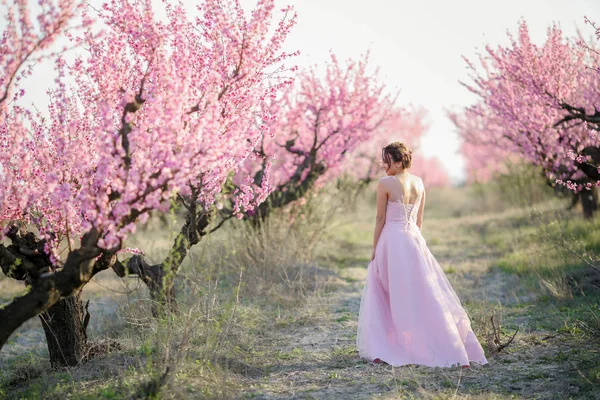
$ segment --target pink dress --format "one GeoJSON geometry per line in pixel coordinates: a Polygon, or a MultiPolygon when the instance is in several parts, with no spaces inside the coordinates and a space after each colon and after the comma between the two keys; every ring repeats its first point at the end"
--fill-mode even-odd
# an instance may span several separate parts
{"type": "Polygon", "coordinates": [[[457,365],[466,366],[471,361],[487,364],[483,350],[472,330],[468,316],[443,271],[427,247],[421,232],[416,223],[418,210],[424,191],[422,180],[417,178],[418,193],[415,204],[404,204],[400,201],[387,203],[386,221],[377,243],[374,260],[368,265],[368,273],[363,292],[358,321],[357,346],[360,356],[369,360],[379,359],[393,366],[412,364],[446,367],[457,365]]]}

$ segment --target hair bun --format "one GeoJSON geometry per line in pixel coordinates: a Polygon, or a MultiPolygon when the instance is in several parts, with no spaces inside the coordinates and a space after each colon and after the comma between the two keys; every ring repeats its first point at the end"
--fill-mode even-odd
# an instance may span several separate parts
{"type": "Polygon", "coordinates": [[[401,162],[404,169],[410,168],[412,164],[412,152],[404,143],[400,142],[393,142],[383,148],[382,153],[382,157],[383,161],[391,165],[392,162],[401,162]]]}

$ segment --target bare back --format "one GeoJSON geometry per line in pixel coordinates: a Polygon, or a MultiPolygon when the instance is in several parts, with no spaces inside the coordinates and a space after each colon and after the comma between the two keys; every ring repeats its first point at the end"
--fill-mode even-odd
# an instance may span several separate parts
{"type": "Polygon", "coordinates": [[[407,174],[401,177],[395,176],[387,176],[383,181],[387,189],[388,201],[395,202],[399,202],[406,205],[415,204],[417,201],[421,189],[420,178],[411,174],[407,174]]]}

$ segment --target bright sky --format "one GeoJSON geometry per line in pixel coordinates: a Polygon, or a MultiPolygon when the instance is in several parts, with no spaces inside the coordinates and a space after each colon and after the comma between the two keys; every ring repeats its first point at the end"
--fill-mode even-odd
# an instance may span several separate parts
{"type": "Polygon", "coordinates": [[[373,62],[379,64],[389,86],[401,89],[400,102],[419,104],[428,109],[432,126],[421,147],[424,154],[439,156],[456,182],[464,177],[462,158],[457,153],[459,142],[452,123],[447,119],[445,109],[470,105],[475,98],[458,81],[469,80],[462,54],[474,60],[478,47],[481,51],[487,43],[494,45],[507,42],[506,30],[515,32],[520,19],[527,21],[534,42],[540,43],[544,40],[547,27],[554,22],[558,23],[567,35],[575,35],[577,27],[588,37],[593,33],[590,26],[584,24],[584,15],[600,22],[600,0],[507,0],[501,1],[469,0],[278,0],[280,5],[293,4],[298,12],[298,22],[289,39],[288,50],[300,49],[302,53],[298,65],[322,64],[328,59],[330,48],[341,58],[356,57],[371,48],[373,62]]]}

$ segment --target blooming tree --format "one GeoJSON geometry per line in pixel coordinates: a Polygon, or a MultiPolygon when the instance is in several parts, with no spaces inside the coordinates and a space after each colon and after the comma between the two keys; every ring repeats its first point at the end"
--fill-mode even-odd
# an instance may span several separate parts
{"type": "Polygon", "coordinates": [[[357,180],[362,187],[378,177],[383,173],[381,162],[381,154],[383,147],[392,142],[396,141],[400,141],[406,144],[412,150],[418,150],[421,138],[426,133],[429,128],[428,122],[426,121],[427,113],[425,109],[419,107],[412,106],[402,109],[396,109],[391,113],[391,117],[384,122],[368,141],[362,142],[347,159],[341,169],[352,179],[357,180]]]}
{"type": "Polygon", "coordinates": [[[499,149],[490,146],[476,145],[469,142],[463,141],[460,148],[460,153],[463,157],[465,161],[467,174],[467,182],[472,183],[478,182],[483,183],[488,182],[496,174],[505,172],[504,163],[505,158],[498,157],[499,149]]]}
{"type": "Polygon", "coordinates": [[[462,140],[460,152],[466,162],[467,178],[468,182],[487,182],[496,174],[506,172],[506,161],[520,157],[506,149],[511,148],[511,144],[503,135],[503,129],[490,113],[485,113],[483,107],[473,106],[466,112],[449,112],[449,117],[455,125],[462,140]]]}
{"type": "Polygon", "coordinates": [[[349,177],[359,183],[359,190],[372,181],[383,174],[381,162],[382,150],[388,144],[397,141],[405,143],[413,152],[411,172],[423,178],[426,187],[448,185],[448,175],[439,159],[432,157],[426,157],[420,153],[420,141],[429,128],[429,124],[427,120],[427,112],[423,107],[410,106],[395,111],[379,128],[368,141],[361,143],[345,161],[341,170],[349,177]]]}
{"type": "Polygon", "coordinates": [[[486,46],[486,55],[480,57],[482,72],[478,71],[473,64],[467,61],[473,75],[473,84],[464,85],[479,97],[479,103],[466,109],[462,118],[453,118],[463,137],[473,144],[495,145],[503,151],[516,154],[544,169],[550,179],[562,183],[575,190],[591,189],[600,179],[598,169],[589,161],[600,162],[593,117],[599,105],[600,73],[587,67],[589,62],[597,64],[598,56],[591,46],[583,46],[565,38],[561,30],[555,26],[548,29],[547,38],[543,46],[537,46],[531,42],[526,23],[521,21],[517,36],[510,36],[511,46],[494,49],[486,46]]]}
{"type": "MultiPolygon", "coordinates": [[[[12,332],[28,319],[51,308],[62,298],[77,293],[97,272],[110,267],[122,274],[127,270],[138,274],[153,288],[169,291],[173,281],[163,279],[175,274],[189,247],[200,240],[212,219],[210,208],[232,170],[236,171],[262,139],[265,131],[263,122],[273,118],[265,103],[293,82],[282,62],[291,55],[281,52],[282,44],[295,21],[292,10],[287,7],[274,30],[269,26],[275,12],[273,0],[259,0],[251,14],[246,15],[236,0],[204,0],[195,16],[181,4],[164,3],[165,21],[161,21],[151,0],[110,0],[98,10],[95,24],[87,8],[80,14],[86,28],[79,38],[66,37],[84,44],[86,51],[76,55],[71,62],[59,53],[55,58],[57,78],[50,92],[49,117],[13,104],[3,107],[0,143],[12,143],[0,153],[0,172],[2,176],[0,220],[12,245],[0,247],[0,264],[7,275],[28,281],[32,289],[0,309],[0,347],[12,332]],[[166,210],[175,195],[182,201],[188,212],[185,223],[166,260],[154,269],[149,269],[136,257],[124,265],[115,259],[123,240],[154,210],[166,210]],[[29,226],[35,227],[39,235],[26,231],[29,226]]],[[[256,195],[250,200],[243,184],[237,200],[248,210],[256,205],[256,195]]],[[[3,91],[20,93],[20,83],[3,79],[3,91]]],[[[256,194],[269,187],[261,183],[251,188],[256,194]]],[[[6,36],[13,37],[17,28],[9,24],[6,36]]],[[[18,13],[27,13],[24,4],[18,13]]]]}
{"type": "Polygon", "coordinates": [[[448,173],[441,160],[435,156],[427,157],[419,153],[413,155],[411,171],[416,175],[422,178],[425,187],[429,188],[434,187],[444,187],[450,185],[448,173]]]}
{"type": "MultiPolygon", "coordinates": [[[[379,79],[377,73],[368,73],[369,54],[358,60],[350,60],[343,66],[333,54],[322,78],[315,69],[310,69],[300,72],[297,77],[295,86],[290,88],[272,106],[277,116],[266,123],[267,130],[281,138],[269,141],[265,137],[257,145],[254,160],[248,160],[242,173],[254,176],[254,184],[264,180],[265,174],[271,171],[268,181],[273,190],[257,208],[245,214],[256,221],[267,216],[272,208],[282,207],[303,197],[307,191],[336,177],[348,156],[358,147],[371,140],[384,123],[395,114],[394,97],[384,92],[385,86],[379,79]]],[[[241,182],[238,175],[236,181],[241,182]]]]}
{"type": "MultiPolygon", "coordinates": [[[[6,160],[12,156],[23,143],[18,139],[8,140],[6,130],[8,126],[6,119],[13,111],[8,107],[18,101],[25,93],[23,89],[19,89],[20,83],[31,74],[33,64],[44,56],[48,56],[46,51],[67,28],[76,28],[71,22],[81,7],[81,3],[70,0],[42,1],[39,5],[38,13],[32,14],[27,0],[20,0],[9,4],[4,1],[0,4],[0,8],[4,11],[0,21],[7,26],[0,38],[0,139],[0,209],[0,216],[7,205],[9,190],[14,187],[16,177],[6,165],[6,160]]],[[[11,114],[11,125],[13,129],[24,123],[23,119],[11,114]]]]}

